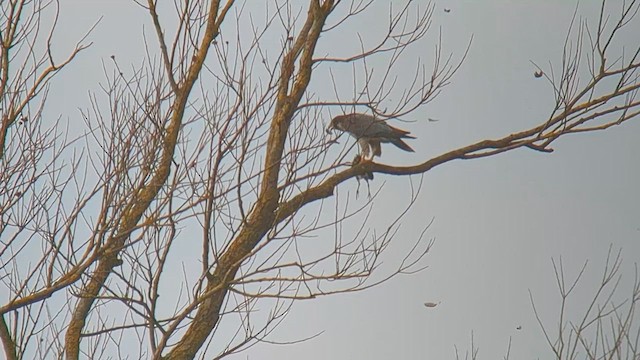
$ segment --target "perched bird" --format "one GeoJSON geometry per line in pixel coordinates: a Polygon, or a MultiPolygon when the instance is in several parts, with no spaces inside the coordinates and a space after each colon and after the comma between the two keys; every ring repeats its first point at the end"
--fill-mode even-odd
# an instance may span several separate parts
{"type": "Polygon", "coordinates": [[[393,127],[387,124],[385,120],[378,119],[373,116],[365,114],[351,113],[353,114],[340,115],[333,118],[327,130],[329,132],[334,129],[340,130],[348,133],[356,139],[361,149],[362,160],[371,160],[376,156],[381,156],[381,143],[391,143],[404,151],[413,152],[415,151],[401,139],[415,139],[409,132],[404,130],[393,127]]]}

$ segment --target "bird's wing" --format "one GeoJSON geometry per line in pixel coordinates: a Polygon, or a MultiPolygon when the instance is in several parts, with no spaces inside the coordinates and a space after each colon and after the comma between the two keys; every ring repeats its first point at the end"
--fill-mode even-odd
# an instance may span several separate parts
{"type": "Polygon", "coordinates": [[[345,130],[357,138],[367,137],[371,137],[371,132],[372,128],[375,124],[375,118],[367,115],[361,114],[352,114],[345,119],[345,130]]]}
{"type": "Polygon", "coordinates": [[[346,131],[356,138],[361,138],[378,139],[383,142],[388,142],[396,139],[405,138],[416,138],[411,136],[409,131],[404,130],[390,126],[384,120],[378,119],[370,115],[355,113],[357,114],[351,114],[344,119],[343,128],[346,131]]]}

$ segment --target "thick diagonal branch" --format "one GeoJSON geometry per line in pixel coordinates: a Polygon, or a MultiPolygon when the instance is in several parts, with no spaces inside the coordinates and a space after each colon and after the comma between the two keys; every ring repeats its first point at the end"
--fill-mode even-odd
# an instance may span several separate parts
{"type": "Polygon", "coordinates": [[[208,278],[206,293],[211,295],[200,303],[198,310],[184,336],[166,357],[166,359],[192,359],[216,326],[228,289],[228,285],[234,278],[241,264],[274,224],[280,195],[277,185],[287,134],[296,109],[309,83],[311,77],[314,51],[326,19],[333,7],[333,1],[326,1],[321,4],[316,0],[312,0],[306,22],[292,47],[283,60],[278,87],[278,96],[273,118],[271,122],[266,151],[266,160],[258,199],[255,208],[249,215],[245,224],[226,252],[221,256],[213,273],[208,278]],[[295,61],[298,60],[298,72],[295,71],[295,61]]]}
{"type": "Polygon", "coordinates": [[[94,302],[112,271],[121,262],[118,258],[119,254],[124,247],[130,234],[137,226],[144,213],[155,198],[166,181],[169,175],[188,98],[194,84],[200,73],[208,51],[213,39],[219,34],[219,26],[232,2],[229,2],[219,16],[219,1],[213,1],[210,6],[205,33],[198,51],[195,55],[186,77],[176,92],[176,96],[172,108],[171,119],[164,133],[164,138],[161,144],[161,157],[158,165],[148,182],[135,189],[123,213],[117,234],[108,240],[105,246],[105,250],[86,285],[82,288],[67,331],[65,341],[66,359],[78,359],[81,333],[94,302]]]}

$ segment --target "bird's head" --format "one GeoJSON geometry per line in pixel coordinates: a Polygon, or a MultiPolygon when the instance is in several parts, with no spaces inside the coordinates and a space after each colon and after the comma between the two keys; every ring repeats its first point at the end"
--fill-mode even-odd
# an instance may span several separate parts
{"type": "Polygon", "coordinates": [[[333,118],[330,123],[326,130],[327,133],[331,133],[332,130],[336,130],[345,131],[345,122],[347,118],[347,115],[340,115],[333,118]]]}

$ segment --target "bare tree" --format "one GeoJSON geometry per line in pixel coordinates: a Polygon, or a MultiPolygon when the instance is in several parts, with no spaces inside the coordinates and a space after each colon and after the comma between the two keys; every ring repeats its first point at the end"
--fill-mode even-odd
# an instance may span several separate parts
{"type": "Polygon", "coordinates": [[[424,42],[431,29],[434,5],[421,6],[409,1],[399,9],[390,5],[388,21],[380,38],[361,38],[358,53],[342,54],[321,40],[334,36],[349,22],[365,15],[373,2],[311,0],[305,9],[296,1],[265,5],[259,16],[233,1],[178,1],[166,8],[152,0],[137,3],[153,25],[155,40],[147,42],[145,63],[131,72],[114,57],[103,65],[106,81],[90,98],[91,105],[80,113],[85,122],[81,133],[46,123],[42,116],[48,80],[87,46],[83,38],[66,60],[56,62],[51,52],[57,15],[54,10],[51,31],[43,36],[43,18],[57,3],[17,1],[2,2],[2,60],[0,98],[2,105],[0,193],[0,277],[7,300],[0,308],[0,335],[7,358],[99,358],[112,356],[167,359],[218,358],[244,349],[266,338],[287,314],[294,300],[366,289],[399,274],[419,270],[433,242],[423,238],[428,225],[402,263],[393,269],[381,269],[378,263],[422,187],[415,183],[405,211],[385,225],[380,233],[366,223],[376,197],[357,203],[335,194],[341,183],[372,173],[399,175],[421,174],[452,160],[486,157],[523,147],[549,153],[553,142],[567,134],[600,130],[632,120],[638,114],[637,89],[640,45],[619,57],[613,48],[618,35],[635,19],[639,4],[635,1],[625,4],[615,23],[608,18],[610,10],[603,4],[600,22],[592,29],[576,17],[566,39],[561,69],[541,69],[555,94],[556,104],[548,118],[520,132],[458,148],[413,166],[399,167],[368,161],[353,164],[345,160],[352,148],[338,145],[324,133],[328,111],[367,111],[383,119],[404,116],[431,102],[449,83],[466,56],[445,56],[438,41],[432,59],[418,61],[412,81],[395,82],[405,51],[424,42]],[[345,69],[351,73],[351,96],[344,96],[342,78],[334,73],[345,69]],[[335,94],[323,94],[317,81],[333,80],[335,94]],[[379,106],[393,94],[401,94],[390,111],[379,106]],[[361,224],[353,234],[342,230],[345,223],[361,224]]]}
{"type": "MultiPolygon", "coordinates": [[[[640,323],[638,319],[637,307],[640,302],[640,279],[636,263],[633,280],[625,279],[622,270],[622,251],[614,252],[610,246],[600,277],[594,287],[585,295],[584,289],[594,284],[587,276],[588,261],[580,268],[575,277],[568,277],[561,257],[552,261],[559,298],[557,302],[557,314],[552,315],[550,319],[544,319],[538,308],[540,304],[536,304],[534,295],[530,290],[529,295],[534,315],[549,348],[550,353],[541,353],[539,358],[552,357],[559,360],[574,359],[637,359],[640,355],[640,323]],[[623,280],[630,284],[629,288],[622,286],[623,280]]],[[[472,332],[470,350],[465,353],[464,359],[479,359],[479,348],[474,342],[472,332]]],[[[504,359],[510,359],[512,344],[510,337],[504,359]]],[[[462,359],[456,348],[456,359],[462,359]]]]}
{"type": "Polygon", "coordinates": [[[640,355],[640,350],[638,346],[640,339],[640,327],[637,317],[637,307],[640,302],[640,280],[636,263],[635,272],[635,277],[630,291],[621,294],[620,283],[622,279],[621,267],[622,265],[621,250],[614,254],[610,248],[606,261],[603,273],[599,283],[585,308],[580,311],[580,316],[572,316],[570,300],[576,296],[574,292],[582,279],[588,264],[586,262],[576,277],[572,280],[568,280],[561,259],[553,264],[560,297],[557,322],[553,327],[545,325],[536,308],[533,295],[530,295],[536,318],[544,334],[546,340],[556,359],[573,359],[579,356],[588,359],[637,359],[640,355]]]}

